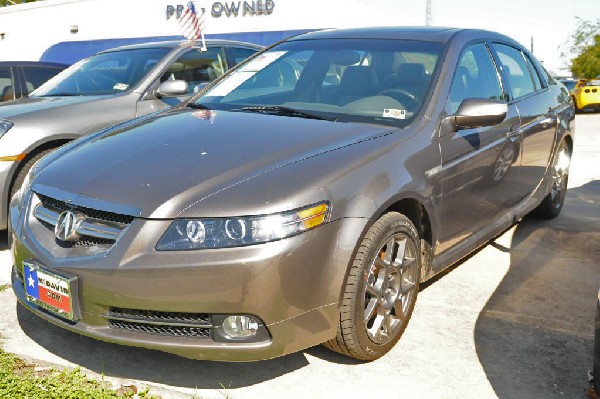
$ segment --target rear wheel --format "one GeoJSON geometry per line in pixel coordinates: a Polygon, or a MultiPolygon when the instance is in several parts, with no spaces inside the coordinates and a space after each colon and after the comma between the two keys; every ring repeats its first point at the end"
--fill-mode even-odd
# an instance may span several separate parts
{"type": "Polygon", "coordinates": [[[537,208],[534,209],[532,213],[535,216],[546,219],[556,218],[562,209],[567,190],[569,171],[571,156],[567,143],[563,141],[560,145],[556,154],[551,168],[552,178],[552,182],[550,191],[537,208]]]}
{"type": "Polygon", "coordinates": [[[391,212],[381,217],[368,231],[362,242],[351,267],[342,302],[337,337],[323,344],[330,349],[361,360],[374,360],[388,352],[400,338],[411,316],[418,292],[420,259],[419,238],[416,228],[408,218],[399,213],[391,212]]]}

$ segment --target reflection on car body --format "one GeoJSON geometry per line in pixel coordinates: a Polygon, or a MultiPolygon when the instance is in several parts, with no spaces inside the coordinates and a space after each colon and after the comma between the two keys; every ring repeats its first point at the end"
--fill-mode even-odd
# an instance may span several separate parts
{"type": "Polygon", "coordinates": [[[573,140],[573,109],[567,89],[553,79],[525,48],[505,36],[488,31],[441,28],[366,28],[315,32],[291,38],[255,56],[212,83],[200,95],[174,109],[102,131],[44,157],[30,172],[10,207],[14,261],[12,287],[21,304],[39,316],[66,329],[106,341],[162,350],[193,358],[241,361],[271,358],[323,343],[330,349],[359,359],[373,360],[387,353],[401,337],[413,311],[420,284],[460,259],[529,213],[552,219],[561,211],[566,191],[573,140]],[[75,303],[67,312],[46,300],[26,276],[37,271],[57,278],[69,291],[75,303]]]}

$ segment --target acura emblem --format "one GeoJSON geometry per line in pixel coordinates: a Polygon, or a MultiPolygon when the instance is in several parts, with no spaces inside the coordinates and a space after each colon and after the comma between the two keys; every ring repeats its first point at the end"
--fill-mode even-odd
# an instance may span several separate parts
{"type": "Polygon", "coordinates": [[[77,230],[77,215],[70,211],[65,211],[59,215],[55,229],[55,235],[59,240],[66,241],[77,241],[78,237],[77,230]]]}

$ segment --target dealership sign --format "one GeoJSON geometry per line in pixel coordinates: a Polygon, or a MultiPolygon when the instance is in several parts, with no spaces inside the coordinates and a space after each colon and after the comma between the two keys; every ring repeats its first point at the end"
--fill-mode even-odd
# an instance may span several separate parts
{"type": "MultiPolygon", "coordinates": [[[[218,18],[224,15],[228,17],[241,17],[259,15],[268,15],[272,14],[276,3],[272,0],[257,0],[255,1],[242,1],[220,2],[213,2],[211,8],[211,14],[214,18],[218,18]]],[[[178,19],[186,7],[180,3],[176,5],[167,5],[166,10],[166,18],[169,19],[175,15],[178,19]]],[[[205,8],[201,8],[204,12],[205,8]]]]}

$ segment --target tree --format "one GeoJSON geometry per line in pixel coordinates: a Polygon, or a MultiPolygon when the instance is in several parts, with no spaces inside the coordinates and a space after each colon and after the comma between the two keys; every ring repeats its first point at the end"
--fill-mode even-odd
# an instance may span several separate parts
{"type": "Polygon", "coordinates": [[[570,69],[574,77],[585,78],[594,78],[600,75],[600,19],[593,21],[587,20],[577,17],[578,21],[575,30],[564,45],[568,51],[566,55],[564,51],[561,55],[566,58],[570,61],[570,69]]]}
{"type": "Polygon", "coordinates": [[[37,0],[0,0],[0,7],[14,5],[22,3],[24,3],[36,1],[37,0]]]}

